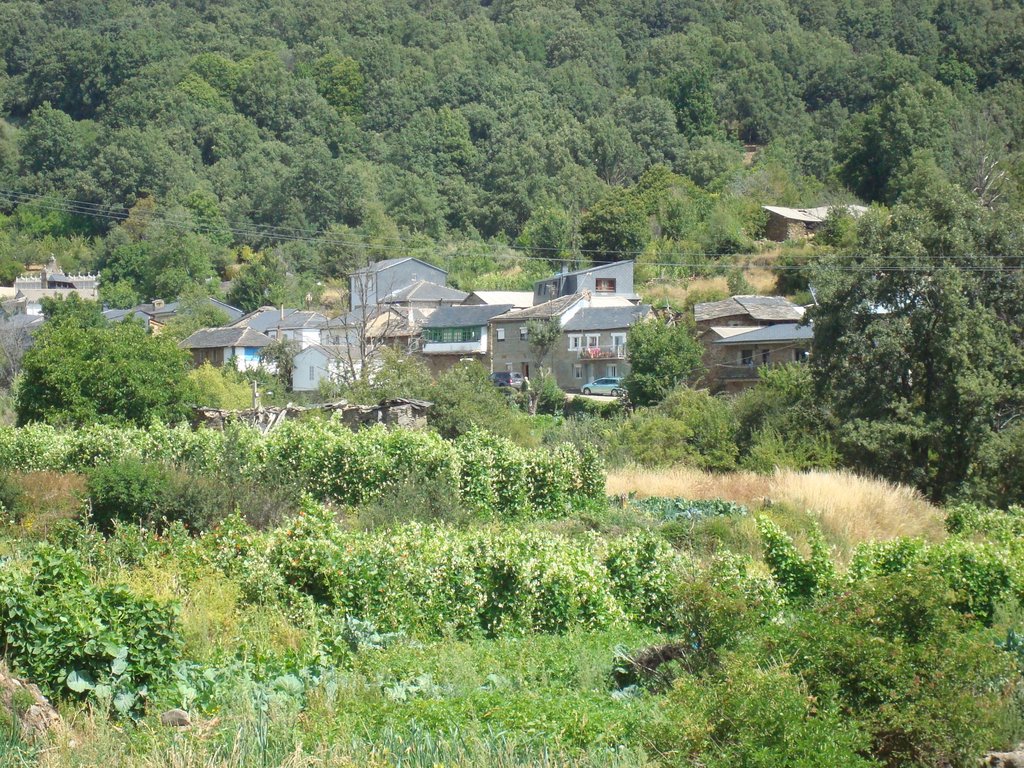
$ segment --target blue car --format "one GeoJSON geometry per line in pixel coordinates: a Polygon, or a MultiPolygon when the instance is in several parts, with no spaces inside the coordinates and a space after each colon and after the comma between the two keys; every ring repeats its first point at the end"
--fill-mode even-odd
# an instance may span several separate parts
{"type": "Polygon", "coordinates": [[[597,394],[602,395],[620,396],[624,393],[624,389],[621,384],[622,378],[606,377],[593,380],[585,385],[582,389],[582,393],[585,395],[597,394]]]}

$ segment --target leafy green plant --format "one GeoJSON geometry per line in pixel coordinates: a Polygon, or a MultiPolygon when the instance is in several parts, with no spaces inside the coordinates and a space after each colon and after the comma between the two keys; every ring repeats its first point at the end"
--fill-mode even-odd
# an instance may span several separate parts
{"type": "Polygon", "coordinates": [[[758,517],[756,522],[761,539],[765,561],[783,593],[790,599],[809,599],[830,589],[835,579],[835,571],[829,550],[816,524],[812,529],[809,539],[810,555],[806,558],[800,555],[792,539],[774,523],[765,517],[758,517]]]}

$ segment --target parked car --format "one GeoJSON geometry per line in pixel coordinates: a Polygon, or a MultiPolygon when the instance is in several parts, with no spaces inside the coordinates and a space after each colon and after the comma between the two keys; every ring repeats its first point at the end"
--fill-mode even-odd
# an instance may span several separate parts
{"type": "Polygon", "coordinates": [[[621,383],[623,379],[614,377],[606,377],[593,380],[581,388],[584,395],[598,394],[605,395],[620,396],[624,393],[624,389],[621,383]]]}
{"type": "Polygon", "coordinates": [[[490,381],[495,385],[500,387],[511,388],[518,390],[522,388],[523,384],[523,377],[521,373],[515,372],[509,372],[495,372],[490,375],[490,381]]]}

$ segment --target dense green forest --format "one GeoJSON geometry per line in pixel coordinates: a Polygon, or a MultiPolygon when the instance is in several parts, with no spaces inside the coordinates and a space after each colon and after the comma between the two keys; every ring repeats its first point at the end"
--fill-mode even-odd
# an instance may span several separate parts
{"type": "Polygon", "coordinates": [[[107,303],[124,306],[237,270],[231,265],[259,265],[268,285],[301,274],[308,284],[344,274],[354,263],[414,251],[450,265],[453,281],[491,287],[520,286],[566,253],[590,259],[643,254],[649,261],[689,264],[745,249],[758,234],[760,203],[814,204],[854,199],[892,204],[921,165],[937,169],[988,204],[1016,206],[1024,115],[1024,12],[1018,3],[953,0],[881,0],[722,2],[395,2],[10,2],[0,5],[0,42],[5,66],[0,92],[5,121],[0,143],[0,196],[5,214],[0,278],[52,252],[66,267],[103,269],[107,303]],[[499,244],[519,246],[519,267],[510,270],[499,244]],[[757,153],[744,164],[744,144],[758,146],[757,153]]]}

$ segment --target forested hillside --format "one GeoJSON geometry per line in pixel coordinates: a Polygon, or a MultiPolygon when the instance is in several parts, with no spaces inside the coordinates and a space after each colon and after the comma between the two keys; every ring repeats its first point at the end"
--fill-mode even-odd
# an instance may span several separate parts
{"type": "Polygon", "coordinates": [[[472,249],[465,243],[507,243],[529,248],[534,256],[556,258],[564,252],[609,258],[656,247],[660,261],[688,262],[742,249],[758,234],[758,204],[812,205],[837,200],[894,202],[917,166],[937,167],[989,203],[1014,204],[1024,119],[1024,12],[1018,3],[956,0],[831,0],[556,2],[283,2],[63,2],[8,2],[0,6],[0,37],[5,67],[0,86],[6,121],[0,143],[0,197],[7,215],[0,275],[7,280],[25,264],[53,251],[67,268],[104,269],[104,298],[117,306],[178,291],[239,263],[262,263],[260,252],[277,244],[268,270],[324,279],[344,273],[352,264],[416,249],[442,259],[432,244],[459,242],[473,254],[454,264],[453,279],[497,271],[482,284],[502,287],[548,269],[535,263],[511,275],[498,271],[494,247],[472,249]],[[677,176],[643,174],[655,165],[668,166],[677,176]],[[757,152],[744,168],[744,144],[759,145],[757,152]],[[649,185],[630,197],[620,191],[639,182],[649,185]]]}

